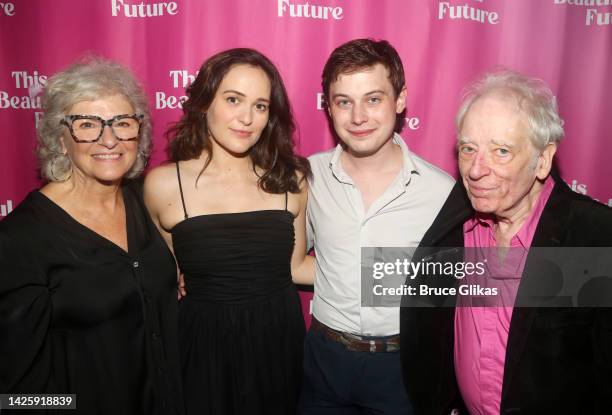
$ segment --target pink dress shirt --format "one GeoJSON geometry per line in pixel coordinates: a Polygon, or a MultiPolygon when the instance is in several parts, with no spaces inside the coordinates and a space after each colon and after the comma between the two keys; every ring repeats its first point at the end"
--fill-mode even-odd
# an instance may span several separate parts
{"type": "MultiPolygon", "coordinates": [[[[472,415],[496,415],[500,413],[501,397],[507,341],[514,302],[528,251],[531,245],[536,228],[545,205],[554,187],[554,180],[549,176],[530,216],[510,242],[511,248],[503,263],[489,260],[487,264],[488,271],[496,277],[496,281],[488,280],[488,284],[498,285],[504,293],[502,298],[497,298],[495,306],[481,307],[460,306],[456,308],[454,326],[455,341],[454,346],[454,362],[458,385],[465,404],[472,415]]],[[[493,220],[476,217],[463,223],[465,248],[495,248],[496,244],[493,220]]],[[[462,305],[462,299],[458,296],[458,305],[462,305]]],[[[486,251],[489,259],[491,250],[486,251]]]]}

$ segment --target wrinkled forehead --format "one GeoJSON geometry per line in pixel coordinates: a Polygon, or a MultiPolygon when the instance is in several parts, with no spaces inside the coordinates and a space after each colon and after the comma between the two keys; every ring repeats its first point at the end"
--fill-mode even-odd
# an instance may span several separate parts
{"type": "Polygon", "coordinates": [[[518,145],[522,147],[528,144],[532,144],[531,132],[528,119],[525,113],[520,107],[516,97],[505,95],[488,95],[475,99],[467,110],[457,137],[459,143],[473,142],[473,143],[498,145],[502,143],[509,145],[518,145]]]}
{"type": "Polygon", "coordinates": [[[518,124],[525,128],[528,128],[528,118],[517,96],[505,94],[491,93],[477,98],[471,103],[464,116],[460,132],[464,132],[467,127],[473,127],[475,122],[479,127],[508,126],[518,124]]]}

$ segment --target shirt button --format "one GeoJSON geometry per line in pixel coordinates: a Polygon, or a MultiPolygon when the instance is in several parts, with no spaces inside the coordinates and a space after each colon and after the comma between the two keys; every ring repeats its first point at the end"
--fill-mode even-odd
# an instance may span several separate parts
{"type": "Polygon", "coordinates": [[[139,262],[138,261],[134,261],[133,263],[133,267],[136,268],[140,267],[139,266],[139,262]]]}
{"type": "Polygon", "coordinates": [[[160,336],[161,335],[157,332],[153,332],[152,334],[152,338],[155,340],[157,340],[160,336]]]}

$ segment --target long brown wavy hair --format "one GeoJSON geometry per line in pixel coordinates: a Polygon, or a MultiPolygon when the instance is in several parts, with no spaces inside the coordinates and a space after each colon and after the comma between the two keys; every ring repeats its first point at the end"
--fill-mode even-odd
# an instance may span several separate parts
{"type": "Polygon", "coordinates": [[[169,159],[174,162],[198,158],[204,150],[208,154],[200,175],[208,168],[213,156],[206,117],[202,115],[210,106],[223,79],[231,68],[237,65],[248,65],[259,68],[265,72],[271,84],[271,92],[268,123],[257,142],[249,151],[254,170],[257,166],[265,172],[259,177],[258,184],[261,189],[269,193],[278,194],[287,192],[298,193],[300,185],[297,174],[301,172],[302,180],[310,176],[311,172],[308,160],[294,153],[293,135],[295,131],[295,124],[286,90],[278,70],[270,60],[258,51],[246,48],[235,48],[218,53],[206,60],[201,67],[195,80],[186,90],[187,99],[183,105],[183,117],[166,132],[169,143],[167,150],[169,159]]]}

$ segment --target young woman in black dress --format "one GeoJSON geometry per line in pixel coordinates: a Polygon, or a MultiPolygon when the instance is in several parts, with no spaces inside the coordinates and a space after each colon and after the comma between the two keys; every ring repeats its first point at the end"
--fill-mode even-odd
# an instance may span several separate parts
{"type": "Polygon", "coordinates": [[[304,323],[294,282],[312,283],[314,268],[312,257],[307,257],[305,237],[306,179],[310,172],[307,160],[293,153],[294,124],[286,91],[276,68],[264,55],[251,49],[232,49],[213,56],[204,62],[195,81],[187,90],[188,99],[183,106],[184,115],[170,132],[169,163],[152,170],[146,178],[145,199],[153,218],[173,250],[184,278],[187,295],[181,300],[179,310],[179,338],[187,414],[290,414],[294,412],[300,388],[304,323]]]}

